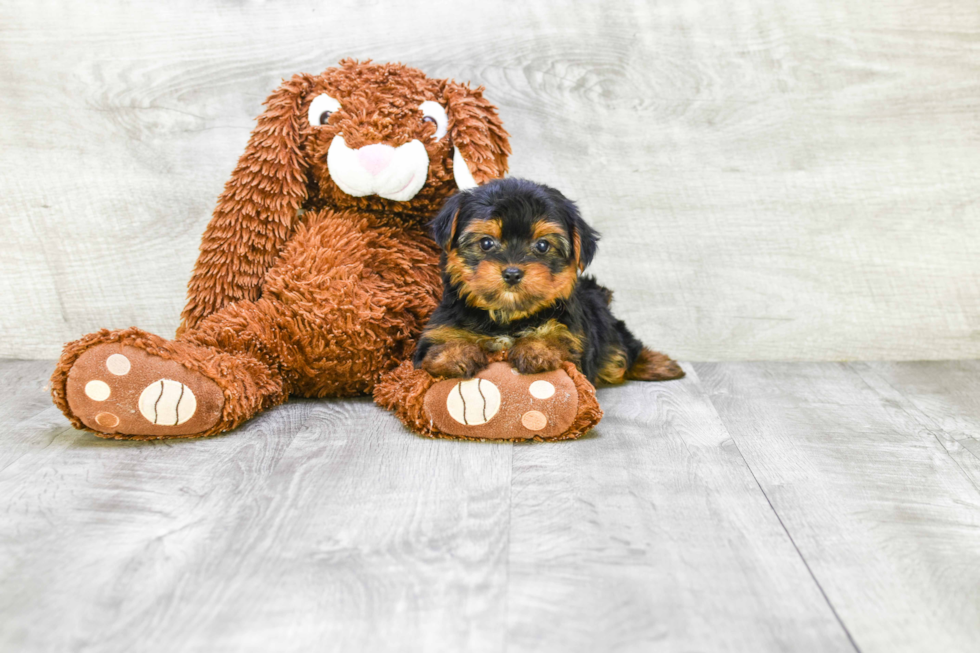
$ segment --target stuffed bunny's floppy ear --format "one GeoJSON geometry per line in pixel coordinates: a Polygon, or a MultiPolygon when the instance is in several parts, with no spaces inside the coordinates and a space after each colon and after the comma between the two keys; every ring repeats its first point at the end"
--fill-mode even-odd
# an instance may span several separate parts
{"type": "Polygon", "coordinates": [[[199,255],[188,288],[188,302],[182,314],[182,322],[178,333],[193,328],[204,318],[228,304],[241,299],[256,300],[259,295],[261,282],[293,231],[298,211],[307,197],[307,175],[309,166],[301,141],[302,122],[306,117],[301,110],[304,97],[313,84],[308,75],[296,75],[273,92],[265,102],[267,109],[259,117],[246,148],[221,195],[211,220],[203,235],[199,255]]]}
{"type": "Polygon", "coordinates": [[[483,87],[475,89],[452,81],[447,81],[443,93],[449,120],[449,132],[454,149],[453,160],[454,177],[459,188],[464,190],[497,178],[502,178],[507,171],[507,158],[511,151],[508,133],[504,130],[496,108],[483,97],[483,87]]]}

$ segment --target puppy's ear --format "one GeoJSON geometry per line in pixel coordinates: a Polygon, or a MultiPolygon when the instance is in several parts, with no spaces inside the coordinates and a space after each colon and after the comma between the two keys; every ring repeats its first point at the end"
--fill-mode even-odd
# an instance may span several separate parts
{"type": "Polygon", "coordinates": [[[305,119],[304,98],[312,86],[313,78],[308,75],[296,75],[276,89],[265,101],[267,108],[259,117],[245,150],[218,200],[213,216],[203,235],[198,258],[188,288],[188,302],[182,314],[181,331],[195,326],[205,317],[235,300],[259,298],[259,285],[291,234],[297,218],[297,212],[307,197],[307,177],[309,164],[302,142],[301,130],[305,119]]]}
{"type": "Polygon", "coordinates": [[[463,200],[463,193],[459,192],[453,195],[447,200],[438,214],[429,224],[431,233],[435,241],[443,250],[448,252],[452,247],[458,230],[459,216],[463,200]]]}
{"type": "Polygon", "coordinates": [[[450,138],[454,148],[453,165],[454,177],[458,187],[463,190],[482,184],[491,179],[502,178],[508,169],[507,158],[511,152],[508,133],[504,130],[496,108],[483,97],[483,87],[473,89],[453,81],[446,81],[443,92],[443,99],[448,113],[450,138]]]}
{"type": "Polygon", "coordinates": [[[584,271],[591,263],[597,252],[600,234],[596,231],[582,218],[579,210],[575,203],[567,198],[558,190],[551,188],[547,188],[548,194],[565,223],[570,228],[573,244],[573,258],[579,271],[584,271]]]}
{"type": "Polygon", "coordinates": [[[592,262],[597,252],[600,235],[580,217],[576,208],[576,220],[574,224],[573,240],[575,252],[575,257],[576,263],[580,271],[584,271],[592,262]]]}

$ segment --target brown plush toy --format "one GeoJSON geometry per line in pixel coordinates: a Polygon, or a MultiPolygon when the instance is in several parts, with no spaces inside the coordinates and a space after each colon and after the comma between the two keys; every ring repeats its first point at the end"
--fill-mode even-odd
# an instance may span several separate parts
{"type": "MultiPolygon", "coordinates": [[[[432,378],[397,365],[407,359],[441,292],[437,248],[424,226],[451,193],[505,175],[510,147],[495,108],[476,90],[449,80],[428,79],[422,72],[399,64],[380,65],[346,60],[319,75],[297,74],[272,93],[204,234],[177,337],[172,341],[134,328],[93,333],[67,345],[52,377],[52,398],[76,428],[86,428],[103,437],[142,439],[209,436],[229,430],[292,395],[315,397],[368,394],[387,373],[382,399],[409,425],[425,423],[419,389],[443,392],[432,378]]],[[[570,369],[566,380],[552,383],[558,390],[537,409],[551,426],[527,431],[527,436],[572,437],[598,421],[592,388],[570,369]],[[557,424],[569,426],[556,435],[557,424]]],[[[522,408],[528,385],[512,391],[498,383],[500,414],[529,413],[522,408]]],[[[422,434],[489,437],[480,430],[415,426],[422,434]]],[[[541,419],[531,415],[528,423],[539,426],[541,419]]]]}
{"type": "Polygon", "coordinates": [[[597,424],[602,416],[592,385],[571,361],[564,363],[562,368],[546,373],[522,375],[504,361],[504,354],[499,353],[489,366],[470,379],[435,379],[423,370],[415,369],[410,360],[404,362],[376,386],[374,396],[378,404],[391,410],[409,428],[427,437],[509,441],[532,440],[560,440],[577,438],[597,424]]]}

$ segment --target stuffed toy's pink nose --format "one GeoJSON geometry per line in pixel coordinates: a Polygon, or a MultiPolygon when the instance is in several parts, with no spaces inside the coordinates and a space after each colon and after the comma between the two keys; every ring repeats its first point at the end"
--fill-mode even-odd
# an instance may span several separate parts
{"type": "Polygon", "coordinates": [[[395,149],[389,145],[381,144],[372,144],[358,149],[357,153],[359,162],[372,176],[376,176],[386,168],[388,167],[394,155],[395,149]]]}

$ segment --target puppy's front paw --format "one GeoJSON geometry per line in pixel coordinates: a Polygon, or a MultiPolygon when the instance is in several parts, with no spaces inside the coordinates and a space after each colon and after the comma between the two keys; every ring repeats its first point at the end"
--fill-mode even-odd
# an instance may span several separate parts
{"type": "Polygon", "coordinates": [[[547,372],[558,369],[566,358],[566,351],[557,347],[542,339],[536,338],[525,338],[518,341],[508,352],[508,360],[517,371],[523,374],[533,374],[547,372]]]}
{"type": "Polygon", "coordinates": [[[421,364],[422,368],[432,376],[441,377],[461,377],[470,378],[488,365],[486,353],[477,345],[469,342],[448,342],[443,344],[434,346],[428,351],[421,364]]]}

